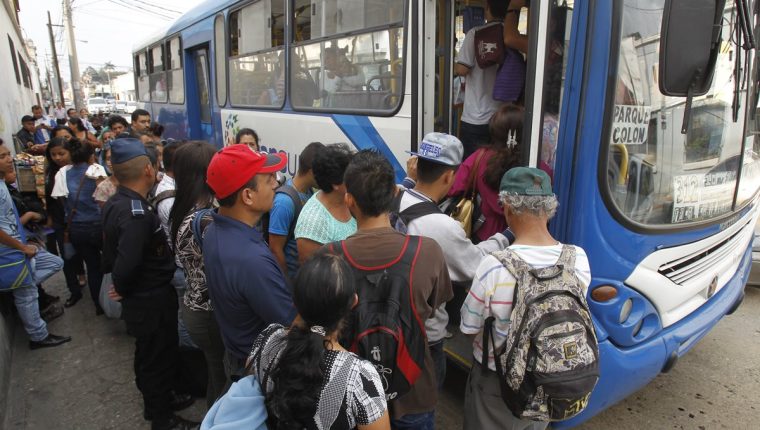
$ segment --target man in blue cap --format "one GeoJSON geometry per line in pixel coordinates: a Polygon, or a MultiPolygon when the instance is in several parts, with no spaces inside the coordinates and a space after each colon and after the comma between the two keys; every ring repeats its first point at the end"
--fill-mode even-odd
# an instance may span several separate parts
{"type": "Polygon", "coordinates": [[[155,182],[156,172],[141,141],[132,137],[113,140],[111,148],[113,171],[119,182],[118,192],[103,206],[104,248],[103,252],[104,272],[112,272],[113,286],[110,296],[122,303],[122,317],[126,322],[128,333],[136,338],[135,365],[136,383],[143,396],[145,418],[152,421],[152,429],[196,429],[198,424],[176,416],[172,411],[186,408],[194,401],[190,395],[177,395],[173,389],[176,382],[179,355],[177,325],[177,295],[171,283],[176,266],[158,217],[147,201],[147,196],[155,182]]]}

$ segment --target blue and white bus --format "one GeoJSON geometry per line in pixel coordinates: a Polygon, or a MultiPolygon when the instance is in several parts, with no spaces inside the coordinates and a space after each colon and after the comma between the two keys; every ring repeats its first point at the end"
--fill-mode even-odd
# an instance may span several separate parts
{"type": "MultiPolygon", "coordinates": [[[[560,208],[550,230],[560,241],[583,246],[590,259],[593,277],[589,295],[601,350],[601,379],[583,414],[556,427],[573,427],[638,390],[662,372],[667,371],[723,317],[739,307],[751,262],[751,242],[757,217],[760,184],[760,141],[758,137],[758,57],[737,31],[741,26],[753,34],[757,20],[752,3],[716,1],[715,26],[689,28],[690,39],[713,41],[712,81],[705,94],[689,98],[664,95],[659,84],[669,58],[661,47],[663,22],[691,2],[664,0],[595,1],[591,0],[533,0],[521,15],[521,27],[530,40],[524,100],[526,110],[523,152],[526,164],[551,169],[560,208]],[[689,121],[683,134],[681,128],[686,110],[689,121]]],[[[285,173],[293,175],[297,168],[297,153],[311,141],[349,142],[357,148],[375,148],[387,156],[401,178],[407,154],[428,131],[457,132],[460,114],[452,69],[464,32],[482,18],[482,1],[424,0],[273,0],[227,1],[209,0],[180,18],[168,29],[140,45],[134,54],[137,95],[153,118],[166,125],[166,137],[209,140],[219,146],[229,143],[239,128],[250,127],[260,133],[262,150],[286,152],[290,160],[285,173]]],[[[454,341],[447,348],[451,358],[463,364],[470,363],[469,344],[454,341]]]]}

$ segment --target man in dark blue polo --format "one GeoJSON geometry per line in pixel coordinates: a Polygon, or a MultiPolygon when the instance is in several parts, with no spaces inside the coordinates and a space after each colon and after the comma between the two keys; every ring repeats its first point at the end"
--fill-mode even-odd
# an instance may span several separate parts
{"type": "Polygon", "coordinates": [[[290,324],[296,314],[291,295],[280,267],[260,233],[254,227],[264,213],[272,208],[276,185],[275,173],[283,168],[287,162],[283,154],[266,154],[252,151],[245,145],[233,145],[223,149],[214,156],[207,170],[207,182],[213,191],[220,205],[218,213],[213,215],[214,221],[205,231],[203,241],[203,254],[209,294],[215,309],[215,314],[225,346],[225,370],[230,380],[236,380],[244,375],[245,362],[255,339],[262,330],[272,323],[290,324]]]}

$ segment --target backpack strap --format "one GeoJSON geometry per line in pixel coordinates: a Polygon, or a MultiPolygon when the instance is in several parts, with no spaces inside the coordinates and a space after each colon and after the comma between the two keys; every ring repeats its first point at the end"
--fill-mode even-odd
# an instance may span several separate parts
{"type": "Polygon", "coordinates": [[[495,317],[489,316],[485,321],[483,332],[482,352],[481,367],[485,373],[488,369],[488,365],[489,337],[490,339],[490,345],[493,352],[496,371],[500,379],[504,378],[506,374],[500,360],[497,356],[497,351],[495,343],[495,337],[493,333],[495,317]]]}
{"type": "Polygon", "coordinates": [[[284,194],[290,197],[293,203],[294,207],[294,215],[293,220],[289,228],[288,235],[287,239],[289,240],[294,237],[294,233],[297,221],[301,211],[303,207],[303,203],[301,200],[300,193],[293,187],[287,184],[283,184],[282,186],[278,187],[275,193],[278,194],[284,194]]]}
{"type": "Polygon", "coordinates": [[[576,257],[576,248],[572,245],[564,244],[559,258],[556,264],[557,266],[561,265],[565,270],[574,271],[575,267],[576,257]]]}
{"type": "Polygon", "coordinates": [[[202,250],[203,246],[203,241],[202,220],[205,215],[214,210],[206,207],[205,209],[196,210],[195,216],[192,221],[191,227],[192,231],[193,237],[195,241],[202,250]]]}
{"type": "Polygon", "coordinates": [[[157,209],[158,205],[163,201],[176,196],[176,190],[166,190],[154,196],[151,202],[152,206],[157,209]]]}
{"type": "Polygon", "coordinates": [[[519,255],[509,248],[507,248],[501,251],[495,252],[492,255],[497,258],[518,282],[522,273],[529,273],[534,269],[530,265],[523,260],[519,255]]]}
{"type": "Polygon", "coordinates": [[[410,222],[418,218],[432,214],[443,214],[439,207],[430,201],[423,201],[407,207],[404,211],[399,212],[399,218],[408,226],[410,222]]]}

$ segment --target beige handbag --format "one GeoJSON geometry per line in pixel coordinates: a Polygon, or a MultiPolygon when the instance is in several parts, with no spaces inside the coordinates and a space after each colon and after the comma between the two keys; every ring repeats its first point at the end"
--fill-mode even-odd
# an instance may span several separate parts
{"type": "Polygon", "coordinates": [[[473,231],[473,220],[476,209],[477,187],[475,181],[481,160],[487,151],[481,149],[470,172],[468,180],[468,187],[463,197],[451,212],[451,217],[459,221],[466,234],[466,237],[471,238],[473,231]]]}

